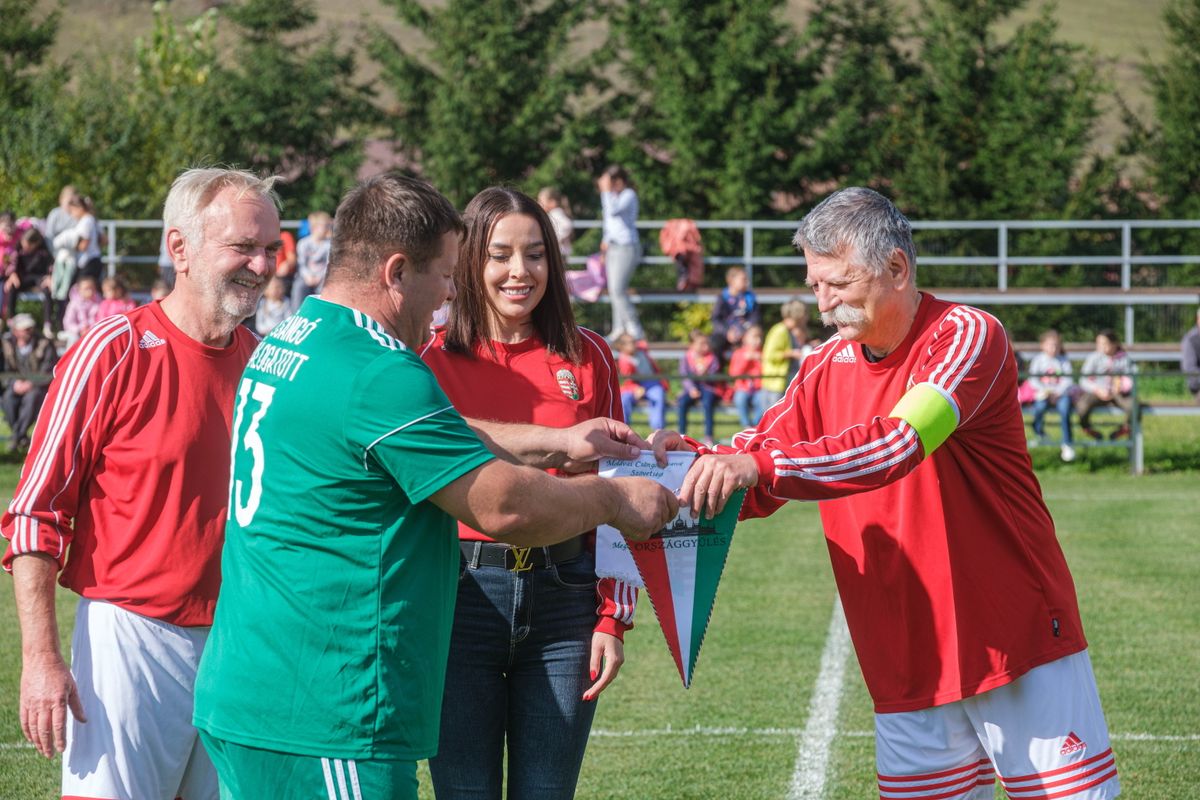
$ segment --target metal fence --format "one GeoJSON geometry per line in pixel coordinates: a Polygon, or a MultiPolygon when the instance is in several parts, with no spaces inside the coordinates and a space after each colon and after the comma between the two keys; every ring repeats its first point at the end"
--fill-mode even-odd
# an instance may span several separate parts
{"type": "MultiPolygon", "coordinates": [[[[1200,302],[1198,283],[1171,287],[1134,287],[1135,268],[1200,265],[1200,234],[1191,245],[1199,252],[1149,252],[1173,247],[1145,240],[1146,235],[1167,232],[1180,236],[1192,232],[1200,233],[1200,220],[1102,220],[1036,221],[999,220],[995,221],[913,221],[923,284],[933,277],[935,286],[938,268],[970,266],[995,271],[988,285],[938,293],[948,299],[982,305],[1110,305],[1124,308],[1124,342],[1135,342],[1135,317],[1138,307],[1194,305],[1200,302]],[[1013,268],[1027,267],[1055,268],[1075,266],[1119,268],[1117,285],[1081,287],[1075,293],[1063,288],[1039,293],[1035,287],[1010,287],[1013,268]],[[1079,251],[1021,256],[1014,240],[1018,233],[1034,231],[1097,236],[1103,240],[1079,251]],[[922,254],[922,238],[936,237],[941,251],[995,249],[989,253],[922,254]],[[1095,249],[1108,249],[1112,252],[1096,254],[1095,249]]],[[[697,220],[700,231],[727,231],[735,240],[740,232],[741,248],[723,252],[706,252],[706,265],[745,265],[753,283],[755,268],[774,266],[795,266],[795,281],[789,285],[797,289],[802,285],[804,258],[796,253],[780,254],[780,231],[789,234],[797,227],[793,221],[742,220],[697,220]],[[763,234],[775,238],[772,245],[762,243],[763,234]]],[[[123,264],[156,264],[158,254],[126,252],[121,243],[122,232],[162,228],[161,221],[135,220],[102,220],[107,240],[106,262],[110,273],[123,264]]],[[[684,302],[713,302],[712,293],[642,292],[633,300],[643,303],[684,302]]],[[[654,246],[646,248],[645,264],[671,264],[671,259],[658,253],[656,232],[666,224],[664,220],[639,220],[638,227],[654,246]]],[[[577,232],[599,229],[601,221],[579,219],[574,222],[577,232]]],[[[782,302],[786,295],[762,295],[762,303],[782,302]]],[[[298,228],[299,220],[284,221],[284,228],[298,228]]],[[[571,257],[571,263],[582,264],[587,258],[581,255],[571,257]]]]}

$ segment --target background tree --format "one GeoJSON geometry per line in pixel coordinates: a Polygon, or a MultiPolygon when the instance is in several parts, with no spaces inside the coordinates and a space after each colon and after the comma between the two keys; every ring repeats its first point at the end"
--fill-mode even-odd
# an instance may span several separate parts
{"type": "Polygon", "coordinates": [[[361,160],[366,128],[376,119],[371,90],[355,81],[355,60],[351,52],[339,50],[334,34],[322,35],[314,29],[319,21],[310,0],[246,0],[223,6],[222,13],[234,26],[238,39],[228,66],[221,66],[212,76],[221,90],[219,117],[221,128],[227,133],[221,159],[260,171],[284,175],[288,185],[281,187],[287,216],[300,216],[319,208],[332,211],[346,189],[353,183],[361,160]]]}
{"type": "Polygon", "coordinates": [[[389,116],[400,151],[460,207],[482,188],[495,183],[513,183],[535,192],[540,183],[556,183],[574,200],[589,183],[593,165],[587,156],[607,142],[602,118],[588,101],[604,86],[597,69],[598,53],[576,45],[577,27],[593,13],[589,4],[563,0],[451,0],[434,8],[414,0],[385,0],[403,21],[421,33],[429,47],[420,51],[378,33],[370,50],[383,69],[383,78],[397,100],[389,116]]]}
{"type": "MultiPolygon", "coordinates": [[[[1146,54],[1144,71],[1153,103],[1154,117],[1146,124],[1128,111],[1125,116],[1130,133],[1124,145],[1126,153],[1138,159],[1145,169],[1145,181],[1136,188],[1149,189],[1141,193],[1151,207],[1129,202],[1135,212],[1174,219],[1200,219],[1200,119],[1200,54],[1195,46],[1200,34],[1200,0],[1173,0],[1163,11],[1163,22],[1168,42],[1164,53],[1154,62],[1146,54]]],[[[1200,250],[1200,231],[1167,229],[1140,232],[1135,243],[1141,253],[1152,255],[1192,254],[1200,250]]],[[[1179,338],[1194,322],[1193,308],[1167,308],[1159,321],[1138,319],[1138,335],[1150,339],[1179,338]]],[[[1170,264],[1140,267],[1135,277],[1148,285],[1194,286],[1200,283],[1200,264],[1170,264]]]]}
{"type": "Polygon", "coordinates": [[[774,0],[640,0],[611,4],[608,13],[624,91],[611,103],[614,117],[630,124],[615,143],[610,157],[628,166],[638,186],[643,208],[654,217],[741,218],[773,217],[778,213],[773,203],[777,193],[794,191],[806,120],[802,99],[816,84],[812,71],[797,61],[798,40],[794,30],[780,19],[784,3],[774,0]]]}
{"type": "Polygon", "coordinates": [[[803,99],[801,131],[803,147],[797,150],[794,170],[799,176],[798,199],[806,209],[834,189],[850,185],[878,185],[884,183],[894,164],[895,148],[890,146],[895,114],[900,113],[898,84],[914,75],[917,68],[899,49],[902,16],[889,0],[818,0],[800,35],[799,59],[814,83],[803,99]]]}
{"type": "Polygon", "coordinates": [[[1164,11],[1164,22],[1168,43],[1166,51],[1157,62],[1149,62],[1144,71],[1153,101],[1155,116],[1152,125],[1139,131],[1146,137],[1137,142],[1155,191],[1162,197],[1165,212],[1171,217],[1184,219],[1200,217],[1200,116],[1200,49],[1195,45],[1200,39],[1200,0],[1175,0],[1164,11]]]}
{"type": "Polygon", "coordinates": [[[80,70],[75,91],[61,94],[53,99],[63,130],[57,162],[62,183],[72,183],[96,202],[99,216],[112,218],[153,219],[161,216],[162,204],[173,179],[183,167],[216,161],[223,153],[225,136],[215,112],[221,101],[212,78],[219,59],[215,44],[216,12],[208,12],[184,24],[177,24],[163,2],[154,4],[154,26],[148,36],[137,39],[131,52],[121,53],[80,70]]]}
{"type": "Polygon", "coordinates": [[[31,104],[36,72],[45,60],[56,37],[62,11],[58,8],[46,14],[39,20],[35,16],[34,5],[26,0],[0,0],[0,19],[3,23],[0,27],[0,103],[9,110],[31,104]]]}
{"type": "Polygon", "coordinates": [[[52,99],[62,91],[68,76],[67,67],[46,67],[45,62],[57,34],[61,13],[57,9],[38,17],[33,4],[25,0],[0,0],[0,120],[0,209],[13,209],[19,214],[45,213],[41,208],[54,204],[60,186],[55,186],[57,154],[61,146],[61,130],[52,99]]]}
{"type": "Polygon", "coordinates": [[[1001,39],[996,29],[1012,12],[1026,5],[1026,0],[921,0],[912,33],[919,47],[917,72],[901,84],[889,175],[898,204],[925,219],[1063,218],[1078,212],[1071,184],[1085,159],[1098,113],[1097,100],[1103,88],[1091,57],[1083,48],[1060,41],[1050,6],[1043,7],[1035,20],[1019,25],[1010,37],[1001,39]]]}

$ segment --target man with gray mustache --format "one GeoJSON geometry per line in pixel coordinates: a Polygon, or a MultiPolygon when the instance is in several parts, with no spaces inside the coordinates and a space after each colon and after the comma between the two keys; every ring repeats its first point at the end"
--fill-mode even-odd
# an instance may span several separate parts
{"type": "MultiPolygon", "coordinates": [[[[806,357],[781,400],[767,410],[759,425],[697,459],[680,490],[681,503],[716,515],[736,489],[748,488],[741,518],[769,516],[789,499],[820,501],[824,531],[850,634],[875,707],[877,772],[881,798],[991,799],[997,776],[1009,795],[1104,800],[1120,794],[1117,771],[1082,629],[1074,585],[1029,460],[1017,391],[1017,370],[1000,321],[979,309],[937,299],[916,287],[916,255],[909,222],[886,198],[866,188],[848,188],[829,197],[803,218],[793,242],[807,258],[807,279],[825,323],[838,333],[806,357]]],[[[676,434],[667,434],[671,447],[683,444],[676,434]]]]}

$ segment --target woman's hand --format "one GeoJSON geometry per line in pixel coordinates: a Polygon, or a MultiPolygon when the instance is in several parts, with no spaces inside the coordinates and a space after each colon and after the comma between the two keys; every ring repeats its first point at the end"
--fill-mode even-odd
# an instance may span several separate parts
{"type": "Polygon", "coordinates": [[[611,634],[597,631],[593,633],[591,644],[590,663],[590,677],[594,682],[582,695],[583,701],[594,701],[602,691],[609,686],[616,677],[624,661],[623,643],[621,639],[611,634]]]}

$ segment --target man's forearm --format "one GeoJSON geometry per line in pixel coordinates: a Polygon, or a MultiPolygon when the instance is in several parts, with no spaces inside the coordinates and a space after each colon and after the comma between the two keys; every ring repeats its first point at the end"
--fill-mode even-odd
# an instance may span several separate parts
{"type": "Polygon", "coordinates": [[[509,462],[544,469],[560,467],[566,461],[565,444],[563,437],[563,429],[551,428],[531,424],[507,423],[467,418],[466,422],[490,451],[498,457],[509,462]]]}
{"type": "Polygon", "coordinates": [[[48,654],[61,655],[55,605],[55,586],[58,569],[54,559],[44,553],[30,553],[16,556],[12,563],[12,571],[17,612],[21,635],[23,656],[28,657],[48,654]]]}
{"type": "Polygon", "coordinates": [[[546,481],[537,480],[536,490],[538,501],[523,503],[519,513],[520,521],[501,540],[519,546],[545,546],[613,521],[618,512],[621,500],[610,481],[593,476],[581,476],[571,479],[553,478],[547,477],[546,481]]]}

